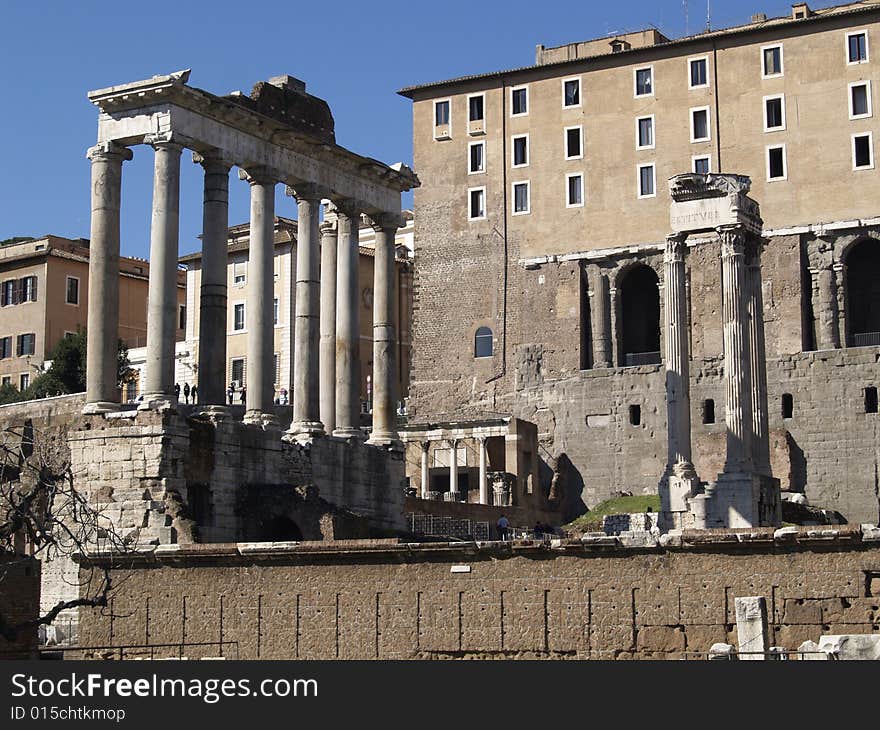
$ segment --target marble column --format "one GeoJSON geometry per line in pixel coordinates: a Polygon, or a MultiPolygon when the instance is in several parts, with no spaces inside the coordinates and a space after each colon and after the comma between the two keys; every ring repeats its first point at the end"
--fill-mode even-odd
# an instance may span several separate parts
{"type": "Polygon", "coordinates": [[[160,403],[176,402],[174,372],[178,306],[177,282],[179,237],[180,160],[183,146],[166,133],[145,137],[145,143],[152,145],[155,151],[154,177],[150,248],[150,271],[148,288],[147,343],[142,408],[147,409],[160,403]]]}
{"type": "Polygon", "coordinates": [[[360,340],[359,293],[359,210],[351,204],[337,204],[338,224],[337,269],[336,342],[336,427],[333,435],[345,438],[363,438],[363,433],[359,427],[360,417],[360,372],[359,349],[360,340]]]}
{"type": "Polygon", "coordinates": [[[609,324],[608,280],[606,276],[597,270],[592,279],[590,304],[591,308],[590,313],[591,317],[593,348],[593,368],[610,368],[612,363],[609,338],[610,322],[609,324]]]}
{"type": "Polygon", "coordinates": [[[298,212],[296,274],[296,298],[294,340],[293,395],[293,418],[288,433],[291,437],[306,441],[325,432],[320,417],[319,392],[320,276],[319,210],[321,195],[314,185],[300,185],[293,191],[288,190],[297,198],[298,212]]]}
{"type": "Polygon", "coordinates": [[[722,304],[724,359],[724,375],[726,390],[727,455],[724,467],[724,474],[750,474],[752,470],[751,447],[752,421],[750,355],[748,325],[748,275],[746,261],[746,234],[739,226],[725,226],[718,229],[721,245],[723,299],[722,304]]]}
{"type": "Polygon", "coordinates": [[[87,367],[86,371],[87,389],[84,413],[100,413],[119,408],[119,396],[117,355],[119,332],[119,271],[121,178],[123,161],[133,159],[131,150],[112,142],[104,142],[89,149],[87,156],[91,163],[91,217],[87,335],[87,367]]]}
{"type": "Polygon", "coordinates": [[[223,412],[226,399],[227,290],[228,205],[230,161],[218,155],[193,153],[193,161],[201,164],[204,170],[204,193],[201,278],[199,318],[198,371],[198,404],[216,407],[217,412],[223,412]]]}
{"type": "Polygon", "coordinates": [[[486,437],[477,437],[478,444],[479,468],[479,503],[486,505],[490,504],[488,494],[487,469],[486,437]]]}
{"type": "Polygon", "coordinates": [[[336,216],[328,207],[325,211],[325,221],[320,225],[321,241],[320,295],[319,396],[319,416],[327,434],[332,434],[336,424],[336,302],[337,254],[337,227],[336,216]]]}
{"type": "Polygon", "coordinates": [[[400,222],[398,216],[384,215],[374,219],[375,243],[373,300],[373,369],[372,430],[368,443],[400,447],[397,429],[397,374],[396,359],[397,345],[396,338],[395,303],[397,287],[395,256],[395,235],[400,222]]]}
{"type": "Polygon", "coordinates": [[[458,482],[458,474],[457,451],[458,439],[452,439],[448,441],[450,448],[449,475],[449,491],[451,501],[458,501],[459,497],[458,482]]]}
{"type": "Polygon", "coordinates": [[[420,495],[423,499],[427,498],[427,494],[430,489],[429,460],[430,442],[426,441],[421,443],[421,476],[420,495]]]}
{"type": "Polygon", "coordinates": [[[770,463],[769,428],[767,393],[767,368],[765,342],[761,264],[761,253],[764,242],[756,237],[750,243],[747,254],[748,276],[748,325],[750,364],[752,423],[752,453],[754,469],[757,473],[770,476],[771,472],[770,463]]]}
{"type": "Polygon", "coordinates": [[[272,415],[274,370],[274,275],[274,194],[277,175],[270,170],[259,168],[253,168],[241,172],[241,176],[250,183],[250,233],[247,272],[247,292],[245,313],[247,334],[246,409],[245,422],[264,425],[274,424],[276,418],[272,415]]]}
{"type": "Polygon", "coordinates": [[[692,461],[692,452],[689,367],[690,361],[685,259],[687,250],[686,234],[675,234],[667,237],[664,258],[664,285],[662,289],[664,300],[664,312],[668,455],[665,482],[661,482],[661,499],[664,511],[682,512],[687,509],[686,498],[697,491],[699,483],[692,461]]]}

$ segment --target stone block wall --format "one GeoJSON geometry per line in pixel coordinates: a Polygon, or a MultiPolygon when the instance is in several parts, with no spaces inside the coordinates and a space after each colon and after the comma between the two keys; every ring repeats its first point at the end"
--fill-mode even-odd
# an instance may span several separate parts
{"type": "MultiPolygon", "coordinates": [[[[26,621],[36,619],[40,614],[40,562],[34,558],[0,552],[0,615],[7,626],[15,626],[26,621]]],[[[38,629],[34,627],[20,630],[12,641],[8,640],[0,633],[0,659],[32,659],[37,658],[38,629]]]]}
{"type": "MultiPolygon", "coordinates": [[[[164,643],[224,642],[222,647],[183,647],[187,657],[224,655],[252,659],[557,658],[679,658],[705,654],[714,642],[736,643],[735,597],[765,596],[769,608],[771,643],[792,649],[823,634],[880,633],[880,538],[876,530],[803,528],[790,535],[763,529],[688,535],[661,545],[637,547],[622,538],[606,537],[542,544],[532,542],[403,544],[390,541],[358,541],[291,546],[273,545],[177,546],[130,558],[128,564],[114,563],[119,586],[109,611],[82,610],[80,631],[83,645],[129,646],[164,643]]],[[[145,655],[150,649],[129,649],[128,656],[145,655]]]]}

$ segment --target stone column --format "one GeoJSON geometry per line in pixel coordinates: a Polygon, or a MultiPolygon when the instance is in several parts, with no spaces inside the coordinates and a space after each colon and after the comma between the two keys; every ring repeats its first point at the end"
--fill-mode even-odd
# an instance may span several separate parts
{"type": "Polygon", "coordinates": [[[213,406],[211,410],[224,411],[226,384],[227,300],[227,266],[229,173],[232,163],[218,155],[193,153],[193,161],[201,164],[204,169],[204,191],[201,282],[200,292],[198,362],[198,404],[213,406]]]}
{"type": "Polygon", "coordinates": [[[274,252],[274,192],[277,176],[269,169],[254,168],[241,172],[240,176],[250,184],[251,201],[246,308],[247,351],[246,404],[245,422],[268,425],[276,422],[272,412],[274,371],[273,364],[274,342],[273,308],[274,292],[273,260],[274,252]]]}
{"type": "Polygon", "coordinates": [[[152,145],[155,151],[153,198],[151,225],[150,266],[148,290],[147,341],[143,401],[140,408],[147,409],[160,403],[175,402],[174,375],[178,304],[177,288],[179,219],[180,163],[183,146],[173,141],[170,134],[159,134],[146,137],[145,142],[152,145]]]}
{"type": "Polygon", "coordinates": [[[359,426],[360,416],[360,375],[359,346],[360,332],[358,271],[359,267],[359,211],[351,204],[337,204],[338,218],[336,338],[336,427],[333,435],[345,438],[360,438],[364,435],[359,426]]]}
{"type": "Polygon", "coordinates": [[[752,455],[754,468],[757,473],[770,476],[769,424],[767,394],[767,368],[763,311],[763,301],[761,263],[762,240],[755,237],[748,247],[748,324],[750,367],[752,423],[752,455]]]}
{"type": "Polygon", "coordinates": [[[841,345],[838,325],[837,306],[836,277],[831,262],[829,261],[821,264],[816,273],[818,288],[818,310],[815,314],[816,322],[817,349],[837,349],[841,345]]]}
{"type": "Polygon", "coordinates": [[[696,493],[699,483],[692,461],[689,365],[690,361],[685,260],[687,246],[685,233],[667,236],[664,258],[664,284],[662,289],[664,300],[664,310],[668,456],[666,472],[660,486],[662,512],[682,512],[687,510],[686,498],[696,493]]]}
{"type": "Polygon", "coordinates": [[[423,499],[427,498],[427,494],[430,489],[429,462],[429,458],[430,442],[426,441],[421,443],[421,482],[420,495],[423,499]]]}
{"type": "Polygon", "coordinates": [[[610,330],[610,340],[609,344],[608,357],[611,367],[619,367],[622,365],[620,356],[621,350],[621,345],[620,320],[618,308],[618,292],[617,288],[613,286],[609,286],[609,308],[610,330]]]}
{"type": "Polygon", "coordinates": [[[293,349],[294,362],[293,373],[293,419],[287,434],[301,440],[308,440],[325,432],[320,420],[319,391],[320,246],[319,237],[319,208],[321,196],[314,185],[303,185],[287,192],[297,197],[298,211],[296,277],[296,297],[294,342],[293,349]]]}
{"type": "Polygon", "coordinates": [[[394,313],[396,289],[395,235],[400,222],[398,216],[384,215],[374,219],[375,245],[373,300],[373,368],[372,431],[368,443],[399,447],[396,406],[397,400],[396,334],[397,330],[394,313]]]}
{"type": "Polygon", "coordinates": [[[449,469],[450,501],[458,501],[459,496],[458,485],[458,476],[457,449],[458,439],[450,439],[448,442],[451,448],[450,455],[449,469]]]}
{"type": "Polygon", "coordinates": [[[325,212],[325,221],[320,225],[321,239],[320,303],[319,391],[320,419],[327,434],[332,434],[336,424],[336,298],[337,258],[337,231],[336,216],[327,208],[325,212]]]}
{"type": "Polygon", "coordinates": [[[89,259],[89,283],[87,337],[87,389],[84,413],[100,413],[119,408],[117,351],[119,334],[119,306],[120,211],[122,162],[132,158],[131,150],[111,142],[104,142],[89,149],[87,155],[92,167],[90,254],[89,259]]]}
{"type": "Polygon", "coordinates": [[[590,301],[591,305],[591,317],[593,348],[593,368],[610,368],[612,362],[609,339],[609,314],[608,291],[608,281],[606,276],[600,272],[596,272],[592,278],[593,282],[590,301]]]}
{"type": "Polygon", "coordinates": [[[724,359],[724,374],[726,394],[727,455],[724,467],[724,474],[750,474],[752,470],[751,447],[752,422],[750,360],[748,326],[748,279],[746,261],[746,234],[739,226],[725,226],[718,229],[721,245],[723,299],[722,304],[724,359]]]}
{"type": "Polygon", "coordinates": [[[490,504],[488,495],[487,468],[486,437],[478,437],[479,463],[479,503],[486,505],[490,504]]]}

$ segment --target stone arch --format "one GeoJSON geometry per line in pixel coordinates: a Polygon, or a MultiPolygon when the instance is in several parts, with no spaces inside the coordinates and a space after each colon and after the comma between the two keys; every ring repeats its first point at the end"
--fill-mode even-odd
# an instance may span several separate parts
{"type": "Polygon", "coordinates": [[[617,277],[619,305],[618,345],[620,361],[622,366],[655,363],[661,362],[660,316],[661,312],[659,277],[655,269],[646,263],[637,263],[623,269],[617,277]]]}
{"type": "Polygon", "coordinates": [[[858,239],[848,246],[843,254],[845,303],[847,346],[880,345],[880,240],[866,236],[858,239]]]}

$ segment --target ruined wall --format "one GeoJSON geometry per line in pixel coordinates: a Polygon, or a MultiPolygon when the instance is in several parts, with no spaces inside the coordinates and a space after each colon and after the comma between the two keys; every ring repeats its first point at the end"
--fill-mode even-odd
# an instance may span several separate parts
{"type": "MultiPolygon", "coordinates": [[[[14,626],[26,621],[37,618],[40,613],[40,562],[31,558],[12,555],[0,552],[0,615],[7,626],[14,626]]],[[[36,658],[38,635],[37,627],[19,631],[12,642],[0,635],[0,659],[27,659],[36,658]]]]}
{"type": "Polygon", "coordinates": [[[292,546],[284,550],[265,545],[214,546],[188,551],[184,546],[139,557],[131,566],[113,568],[119,581],[110,612],[82,610],[81,644],[118,646],[167,643],[224,642],[224,646],[183,648],[186,657],[223,655],[251,659],[386,659],[452,657],[509,658],[681,658],[684,651],[707,652],[714,642],[736,643],[734,599],[739,596],[765,595],[769,606],[772,644],[791,648],[823,634],[876,633],[880,630],[880,555],[877,531],[803,529],[796,536],[776,537],[767,529],[686,537],[661,547],[631,549],[613,537],[594,538],[591,543],[565,542],[555,548],[526,541],[513,543],[390,544],[380,540],[292,546]]]}

